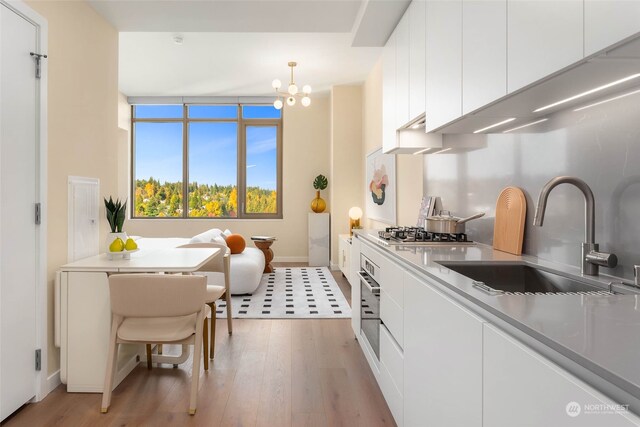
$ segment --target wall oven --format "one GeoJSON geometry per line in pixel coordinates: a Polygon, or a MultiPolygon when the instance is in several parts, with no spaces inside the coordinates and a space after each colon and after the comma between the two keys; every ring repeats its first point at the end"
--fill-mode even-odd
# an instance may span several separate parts
{"type": "Polygon", "coordinates": [[[360,270],[358,274],[360,278],[361,298],[361,336],[365,338],[375,354],[378,361],[380,357],[380,327],[382,323],[380,316],[380,302],[379,267],[364,255],[361,255],[360,270]]]}

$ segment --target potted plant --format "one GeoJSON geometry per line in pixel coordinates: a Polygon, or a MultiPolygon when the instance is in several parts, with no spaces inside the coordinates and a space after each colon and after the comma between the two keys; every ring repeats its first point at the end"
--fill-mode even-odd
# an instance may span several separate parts
{"type": "Polygon", "coordinates": [[[122,230],[126,215],[126,200],[122,201],[116,198],[115,203],[111,196],[108,200],[104,197],[104,201],[106,212],[106,217],[110,227],[111,231],[107,236],[106,243],[106,250],[109,251],[109,246],[115,239],[120,238],[124,243],[127,239],[127,235],[122,230]]]}
{"type": "Polygon", "coordinates": [[[316,190],[316,197],[311,204],[311,208],[315,213],[319,213],[323,212],[326,208],[326,203],[320,196],[320,191],[326,189],[328,184],[327,178],[323,175],[318,175],[313,182],[313,186],[316,190]]]}

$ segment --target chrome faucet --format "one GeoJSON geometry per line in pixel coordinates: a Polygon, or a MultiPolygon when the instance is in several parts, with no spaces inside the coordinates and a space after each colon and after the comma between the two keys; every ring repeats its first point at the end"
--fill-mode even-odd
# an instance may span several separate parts
{"type": "Polygon", "coordinates": [[[540,193],[535,211],[533,225],[536,226],[542,226],[546,209],[547,201],[549,194],[557,185],[565,183],[573,185],[583,192],[585,200],[585,241],[582,245],[582,263],[581,268],[582,274],[589,275],[598,275],[600,265],[610,268],[617,266],[617,258],[615,254],[600,252],[598,250],[599,245],[595,243],[595,203],[593,193],[589,186],[582,180],[576,177],[566,176],[560,176],[552,179],[544,186],[540,193]]]}

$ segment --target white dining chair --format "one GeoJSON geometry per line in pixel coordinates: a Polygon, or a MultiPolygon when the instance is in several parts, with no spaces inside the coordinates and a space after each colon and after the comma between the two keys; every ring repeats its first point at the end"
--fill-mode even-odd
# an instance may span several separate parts
{"type": "Polygon", "coordinates": [[[110,406],[113,386],[117,369],[118,346],[125,343],[144,344],[154,343],[163,344],[194,344],[189,413],[193,415],[196,411],[198,384],[200,369],[201,351],[207,359],[206,343],[203,348],[204,329],[209,308],[205,303],[206,297],[206,277],[195,275],[122,274],[109,276],[110,299],[112,322],[109,343],[109,351],[104,384],[101,412],[105,414],[110,406]]]}
{"type": "Polygon", "coordinates": [[[210,284],[207,285],[207,295],[206,299],[207,303],[211,309],[211,317],[210,336],[209,343],[210,347],[209,352],[209,356],[212,360],[215,355],[216,306],[216,301],[224,296],[226,303],[228,335],[232,335],[232,314],[230,284],[230,250],[225,244],[213,243],[195,243],[179,246],[179,248],[220,248],[224,255],[214,257],[198,270],[198,272],[207,273],[222,273],[224,277],[224,287],[210,284]]]}

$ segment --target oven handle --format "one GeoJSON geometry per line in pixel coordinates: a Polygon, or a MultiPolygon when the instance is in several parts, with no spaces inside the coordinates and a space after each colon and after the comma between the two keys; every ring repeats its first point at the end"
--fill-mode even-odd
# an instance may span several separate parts
{"type": "Polygon", "coordinates": [[[357,271],[359,272],[357,273],[361,280],[361,284],[362,283],[372,292],[382,289],[381,288],[380,286],[376,287],[372,287],[368,282],[364,275],[363,275],[361,271],[357,271]]]}

